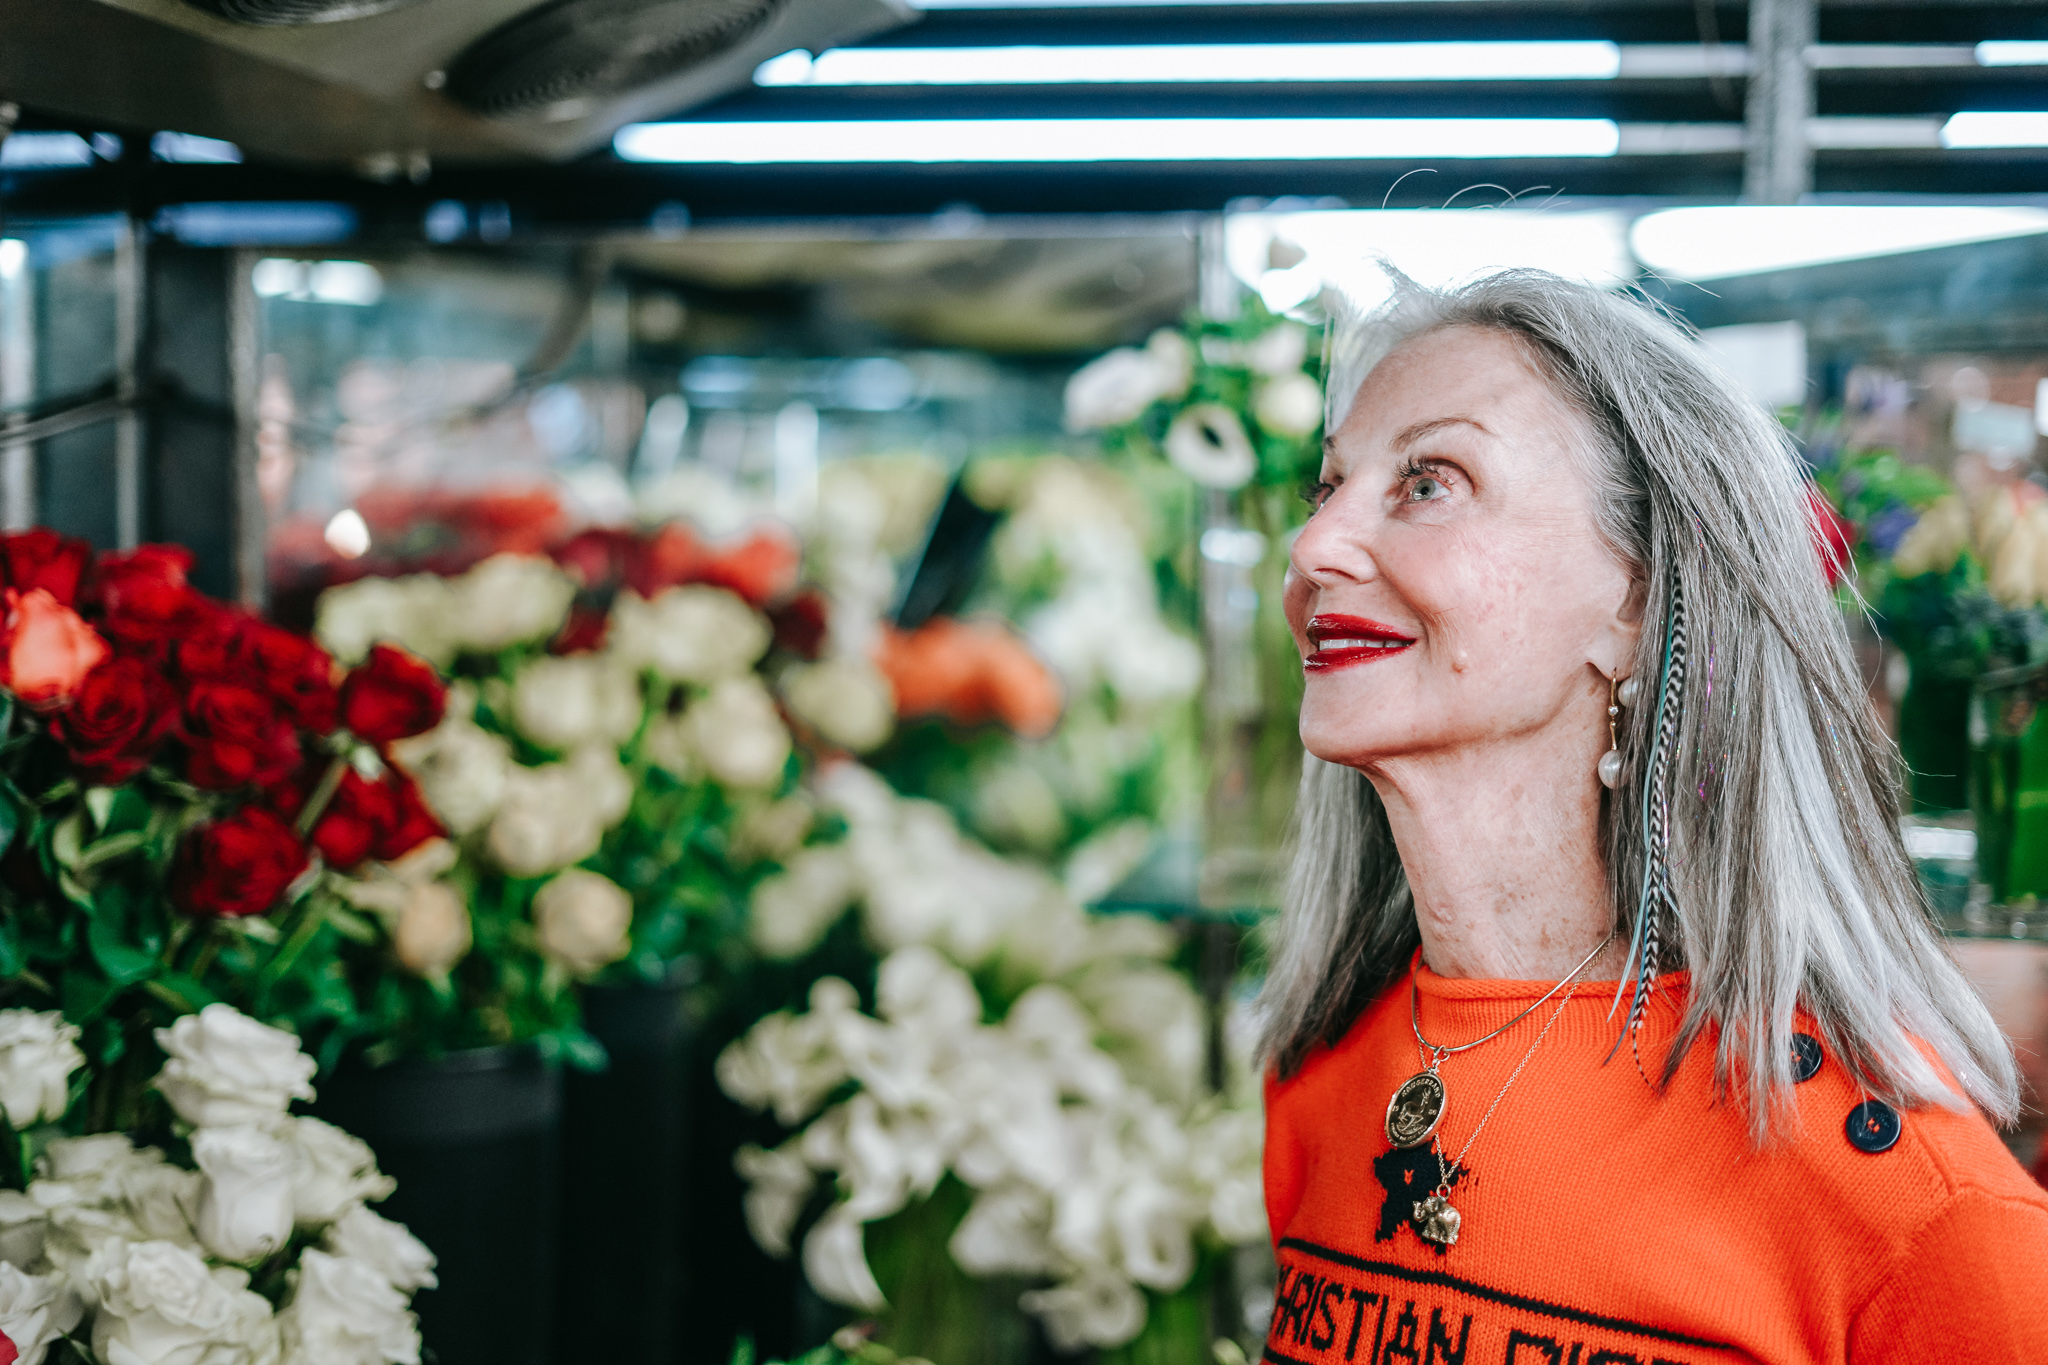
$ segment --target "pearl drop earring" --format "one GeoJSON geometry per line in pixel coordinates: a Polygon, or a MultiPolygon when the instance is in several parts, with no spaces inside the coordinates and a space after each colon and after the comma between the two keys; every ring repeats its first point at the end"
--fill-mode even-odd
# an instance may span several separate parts
{"type": "Polygon", "coordinates": [[[1633,705],[1637,692],[1637,681],[1632,677],[1625,680],[1610,679],[1610,703],[1608,710],[1610,729],[1610,749],[1600,757],[1596,771],[1600,782],[1609,789],[1618,788],[1622,772],[1622,762],[1618,744],[1618,720],[1624,707],[1633,705]]]}

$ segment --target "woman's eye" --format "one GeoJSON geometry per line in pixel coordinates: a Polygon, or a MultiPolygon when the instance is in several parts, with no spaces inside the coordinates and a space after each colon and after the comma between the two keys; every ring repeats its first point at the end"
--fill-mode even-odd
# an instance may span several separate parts
{"type": "Polygon", "coordinates": [[[1301,490],[1301,496],[1311,509],[1311,515],[1322,507],[1334,491],[1334,485],[1326,481],[1306,483],[1301,490]]]}
{"type": "Polygon", "coordinates": [[[1446,490],[1442,482],[1433,476],[1423,475],[1414,479],[1409,486],[1408,501],[1417,502],[1434,500],[1444,495],[1446,490]]]}

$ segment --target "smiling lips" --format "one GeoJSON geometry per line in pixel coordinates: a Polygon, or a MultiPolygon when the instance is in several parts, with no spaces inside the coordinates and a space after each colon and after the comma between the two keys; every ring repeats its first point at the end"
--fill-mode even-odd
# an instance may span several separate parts
{"type": "Polygon", "coordinates": [[[1304,672],[1315,673],[1390,658],[1413,645],[1415,640],[1377,622],[1357,616],[1332,614],[1313,616],[1305,629],[1314,649],[1303,661],[1304,672]]]}

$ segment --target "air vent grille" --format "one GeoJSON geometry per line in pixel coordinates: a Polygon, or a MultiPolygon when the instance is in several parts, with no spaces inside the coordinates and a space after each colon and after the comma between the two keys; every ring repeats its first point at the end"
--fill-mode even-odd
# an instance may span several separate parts
{"type": "Polygon", "coordinates": [[[267,26],[286,26],[340,22],[388,12],[414,4],[417,0],[185,0],[193,7],[239,23],[267,26]]]}
{"type": "Polygon", "coordinates": [[[683,72],[728,51],[756,32],[782,7],[786,0],[566,0],[515,18],[473,44],[449,67],[447,91],[472,108],[495,117],[532,114],[567,119],[587,113],[590,104],[683,72]]]}

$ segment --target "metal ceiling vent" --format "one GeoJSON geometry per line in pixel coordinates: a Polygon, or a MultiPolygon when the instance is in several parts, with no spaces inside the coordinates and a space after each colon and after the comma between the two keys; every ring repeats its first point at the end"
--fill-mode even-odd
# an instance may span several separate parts
{"type": "Polygon", "coordinates": [[[595,103],[684,72],[736,47],[770,20],[787,0],[562,0],[507,22],[467,48],[448,70],[447,92],[480,113],[501,117],[537,114],[548,119],[578,119],[595,103]]]}
{"type": "Polygon", "coordinates": [[[362,18],[402,8],[418,0],[185,0],[193,7],[238,23],[267,26],[288,26],[337,22],[362,18]]]}

